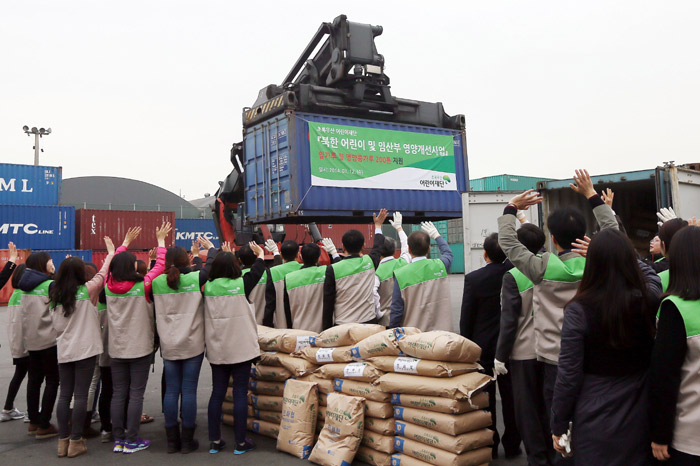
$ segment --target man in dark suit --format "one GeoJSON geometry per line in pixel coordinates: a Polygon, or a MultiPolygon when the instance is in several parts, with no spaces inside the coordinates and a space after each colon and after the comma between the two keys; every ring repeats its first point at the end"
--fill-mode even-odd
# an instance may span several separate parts
{"type": "MultiPolygon", "coordinates": [[[[499,246],[497,233],[493,233],[484,240],[484,258],[488,265],[465,275],[460,324],[460,334],[482,347],[480,363],[487,374],[493,375],[494,361],[499,332],[501,308],[500,294],[504,275],[512,266],[499,246]]],[[[492,415],[494,435],[493,458],[497,458],[499,441],[502,441],[507,458],[519,455],[521,439],[515,423],[512,388],[510,377],[499,376],[497,380],[502,401],[505,430],[501,440],[496,427],[496,384],[490,384],[486,389],[489,395],[490,409],[492,415]]]]}

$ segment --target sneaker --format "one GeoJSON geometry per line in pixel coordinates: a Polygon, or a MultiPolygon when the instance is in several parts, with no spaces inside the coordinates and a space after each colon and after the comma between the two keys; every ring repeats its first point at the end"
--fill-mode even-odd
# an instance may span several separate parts
{"type": "Polygon", "coordinates": [[[247,438],[244,442],[236,445],[236,449],[234,450],[234,454],[236,455],[240,455],[245,453],[255,448],[255,445],[252,440],[248,439],[247,438]]]}
{"type": "Polygon", "coordinates": [[[123,451],[123,449],[124,441],[120,440],[115,440],[113,444],[113,450],[111,450],[115,453],[122,453],[123,451]]]}
{"type": "Polygon", "coordinates": [[[226,444],[226,443],[222,438],[218,443],[216,442],[210,442],[210,448],[209,453],[211,454],[215,454],[224,449],[226,444]]]}
{"type": "Polygon", "coordinates": [[[20,411],[15,408],[11,409],[13,410],[7,411],[3,410],[0,414],[0,422],[22,419],[25,417],[25,413],[20,412],[20,411]]]}
{"type": "Polygon", "coordinates": [[[147,449],[150,445],[151,442],[148,440],[137,439],[132,442],[128,442],[128,441],[123,444],[123,453],[129,454],[147,449]]]}
{"type": "Polygon", "coordinates": [[[23,423],[24,421],[24,423],[28,423],[30,422],[28,414],[28,412],[25,412],[24,417],[23,423]]]}
{"type": "Polygon", "coordinates": [[[112,436],[111,432],[103,431],[100,432],[100,437],[101,443],[108,443],[112,441],[112,436]]]}
{"type": "Polygon", "coordinates": [[[91,418],[91,424],[94,423],[99,422],[100,420],[99,412],[96,410],[95,409],[91,418]]]}
{"type": "Polygon", "coordinates": [[[51,424],[47,428],[43,428],[39,427],[36,431],[36,439],[46,439],[58,436],[58,431],[55,425],[51,424]]]}

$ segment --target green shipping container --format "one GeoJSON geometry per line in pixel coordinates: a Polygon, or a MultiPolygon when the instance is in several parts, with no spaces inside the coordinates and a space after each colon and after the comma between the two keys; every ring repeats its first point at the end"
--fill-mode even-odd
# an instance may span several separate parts
{"type": "Polygon", "coordinates": [[[529,189],[536,189],[537,181],[549,181],[549,178],[533,177],[513,175],[503,174],[480,178],[470,180],[470,189],[473,191],[523,191],[529,189]]]}
{"type": "MultiPolygon", "coordinates": [[[[453,261],[449,273],[459,274],[463,274],[465,272],[464,251],[464,247],[463,243],[455,243],[453,244],[449,244],[453,254],[453,261]]],[[[435,259],[440,258],[440,253],[438,245],[433,242],[430,249],[430,258],[435,259]]]]}

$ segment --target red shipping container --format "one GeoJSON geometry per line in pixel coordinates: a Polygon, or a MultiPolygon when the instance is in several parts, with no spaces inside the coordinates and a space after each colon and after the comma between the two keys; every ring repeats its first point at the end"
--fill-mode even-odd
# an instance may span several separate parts
{"type": "MultiPolygon", "coordinates": [[[[0,291],[0,306],[4,306],[8,303],[11,296],[15,289],[11,285],[11,278],[4,287],[0,291]]],[[[32,251],[29,249],[21,249],[17,251],[18,253],[17,265],[24,263],[26,259],[32,251]]],[[[9,258],[9,250],[3,248],[0,252],[0,270],[2,270],[7,262],[9,258]]]]}
{"type": "Polygon", "coordinates": [[[142,233],[136,240],[131,243],[130,248],[137,249],[149,249],[158,245],[154,230],[164,222],[171,222],[173,230],[166,238],[166,247],[174,246],[174,227],[175,216],[173,212],[151,211],[96,210],[92,209],[77,209],[76,214],[76,249],[82,249],[105,250],[103,236],[109,236],[117,247],[121,244],[129,227],[142,226],[142,233]]]}
{"type": "MultiPolygon", "coordinates": [[[[99,270],[102,266],[107,255],[107,252],[103,250],[101,251],[93,250],[93,262],[99,270]]],[[[142,260],[148,265],[150,264],[150,260],[148,251],[138,250],[133,250],[129,249],[128,251],[136,256],[137,260],[142,260]]]]}
{"type": "Polygon", "coordinates": [[[354,229],[359,231],[365,236],[365,245],[363,250],[366,254],[370,251],[373,244],[375,227],[373,223],[371,224],[318,224],[319,231],[323,238],[330,238],[336,247],[340,252],[344,252],[342,242],[342,237],[345,232],[354,229]]]}

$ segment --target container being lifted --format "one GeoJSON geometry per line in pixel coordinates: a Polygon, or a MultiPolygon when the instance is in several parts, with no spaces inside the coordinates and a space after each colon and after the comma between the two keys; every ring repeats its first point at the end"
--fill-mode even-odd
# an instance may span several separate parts
{"type": "Polygon", "coordinates": [[[241,224],[272,223],[369,223],[373,213],[384,207],[402,212],[406,223],[462,217],[461,193],[468,191],[468,172],[464,115],[446,115],[441,103],[432,103],[398,98],[391,94],[389,77],[384,73],[384,57],[377,52],[374,39],[383,32],[383,27],[351,22],[342,14],[331,23],[323,23],[280,85],[268,85],[261,90],[253,106],[243,110],[243,143],[235,144],[230,157],[235,168],[219,189],[215,218],[230,223],[233,216],[243,217],[241,224]]]}

